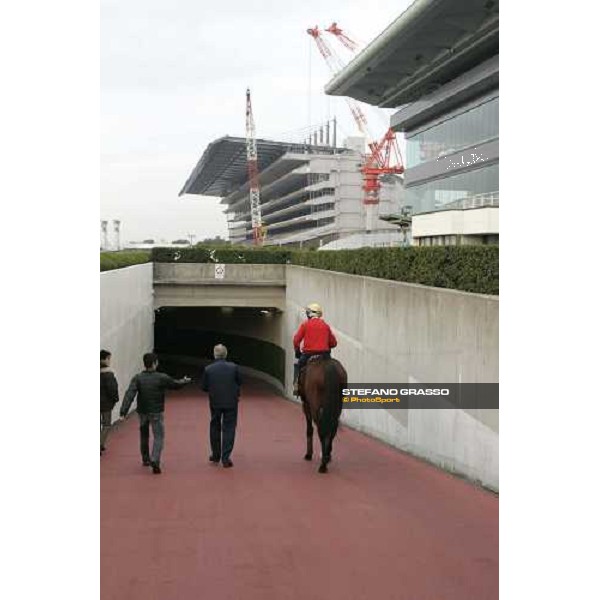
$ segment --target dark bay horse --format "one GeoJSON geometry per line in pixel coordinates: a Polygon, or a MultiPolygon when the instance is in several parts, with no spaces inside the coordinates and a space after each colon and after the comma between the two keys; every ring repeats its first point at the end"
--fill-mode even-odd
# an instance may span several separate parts
{"type": "Polygon", "coordinates": [[[316,426],[321,443],[322,455],[319,473],[327,473],[327,465],[331,459],[333,441],[336,435],[343,404],[342,389],[347,386],[347,372],[338,360],[321,356],[315,356],[310,358],[302,374],[300,382],[300,395],[307,426],[307,451],[304,458],[312,461],[313,447],[313,421],[316,426]]]}

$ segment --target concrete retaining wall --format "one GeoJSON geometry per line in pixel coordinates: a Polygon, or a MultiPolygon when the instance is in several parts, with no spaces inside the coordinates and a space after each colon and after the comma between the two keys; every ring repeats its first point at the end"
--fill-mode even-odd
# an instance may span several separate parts
{"type": "Polygon", "coordinates": [[[155,263],[154,268],[155,298],[155,308],[192,306],[201,307],[219,307],[223,306],[242,307],[272,307],[282,310],[285,306],[285,264],[226,264],[220,273],[216,273],[215,264],[173,263],[155,263]]]}
{"type": "MultiPolygon", "coordinates": [[[[288,265],[284,335],[289,345],[286,349],[286,390],[291,395],[293,363],[291,337],[304,316],[302,307],[315,300],[324,306],[326,320],[332,325],[340,343],[334,354],[347,368],[350,382],[361,383],[421,382],[425,383],[498,382],[498,298],[494,297],[318,270],[288,265]]],[[[494,489],[498,489],[498,411],[416,410],[373,410],[345,410],[342,419],[346,424],[494,489]]]]}
{"type": "MultiPolygon", "coordinates": [[[[100,273],[101,303],[100,338],[100,347],[113,353],[111,366],[115,372],[119,385],[119,393],[121,400],[131,378],[143,368],[142,355],[153,350],[153,271],[150,263],[100,273]]],[[[113,420],[117,417],[120,403],[113,409],[113,420]]]]}
{"type": "MultiPolygon", "coordinates": [[[[339,345],[333,354],[346,366],[352,383],[409,383],[498,382],[498,297],[486,296],[287,265],[227,265],[226,272],[233,280],[242,280],[246,290],[252,288],[252,277],[264,282],[277,282],[283,296],[285,313],[264,318],[254,315],[249,323],[238,322],[238,316],[212,315],[212,326],[220,331],[249,335],[282,346],[286,353],[286,393],[290,398],[293,375],[292,337],[304,315],[303,306],[316,300],[325,307],[325,316],[338,337],[339,345]]],[[[493,489],[498,489],[498,410],[347,410],[342,417],[344,423],[493,489]]],[[[114,352],[113,360],[122,394],[129,380],[141,367],[141,355],[153,348],[153,329],[152,264],[146,264],[101,274],[102,311],[101,320],[101,346],[114,352]]],[[[154,277],[161,281],[187,282],[193,285],[214,276],[214,265],[178,265],[154,265],[154,277]]],[[[217,285],[224,306],[228,288],[217,285]]],[[[194,326],[207,325],[198,321],[194,326]]]]}
{"type": "Polygon", "coordinates": [[[175,282],[179,284],[190,283],[203,283],[208,282],[216,284],[229,284],[227,283],[258,285],[285,285],[285,265],[281,264],[228,264],[224,266],[223,279],[216,279],[215,274],[215,265],[204,263],[154,263],[154,281],[158,283],[167,282],[175,282]]]}

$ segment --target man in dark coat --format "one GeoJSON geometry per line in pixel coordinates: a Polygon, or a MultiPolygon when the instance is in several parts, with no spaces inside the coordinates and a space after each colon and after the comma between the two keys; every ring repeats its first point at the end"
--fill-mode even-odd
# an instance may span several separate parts
{"type": "Polygon", "coordinates": [[[202,383],[202,389],[208,393],[211,414],[210,429],[210,440],[212,453],[209,460],[215,464],[222,460],[223,467],[228,468],[233,466],[230,456],[234,445],[241,380],[238,366],[234,363],[226,360],[227,354],[227,348],[221,344],[214,346],[214,362],[205,368],[202,383]]]}
{"type": "Polygon", "coordinates": [[[118,388],[118,384],[115,376],[110,367],[111,353],[106,350],[101,350],[100,353],[100,455],[105,451],[107,438],[112,424],[112,412],[114,405],[119,401],[118,388]]]}
{"type": "Polygon", "coordinates": [[[143,356],[144,371],[134,376],[126,392],[121,410],[121,418],[126,416],[133,401],[137,395],[137,409],[140,425],[140,447],[143,465],[152,467],[153,473],[161,474],[160,459],[164,443],[164,413],[165,391],[169,389],[179,389],[192,380],[187,377],[176,380],[165,374],[157,371],[158,363],[158,357],[153,353],[148,353],[143,356]],[[151,457],[149,450],[149,431],[151,425],[154,439],[151,457]]]}

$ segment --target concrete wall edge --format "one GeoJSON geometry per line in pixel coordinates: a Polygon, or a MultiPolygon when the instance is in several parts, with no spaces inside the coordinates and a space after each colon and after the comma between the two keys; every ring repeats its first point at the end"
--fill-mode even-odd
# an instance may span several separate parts
{"type": "Polygon", "coordinates": [[[392,284],[412,288],[429,290],[433,290],[445,293],[471,297],[478,297],[499,302],[499,296],[472,292],[468,292],[451,288],[443,288],[421,284],[400,281],[361,275],[347,273],[343,272],[296,265],[288,264],[287,267],[312,271],[316,271],[333,275],[342,276],[352,278],[358,278],[368,282],[392,284]]]}

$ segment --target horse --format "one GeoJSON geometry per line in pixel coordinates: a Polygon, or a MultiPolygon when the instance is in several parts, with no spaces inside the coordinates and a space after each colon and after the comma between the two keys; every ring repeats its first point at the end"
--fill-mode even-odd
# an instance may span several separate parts
{"type": "Polygon", "coordinates": [[[339,361],[328,357],[317,355],[309,359],[300,378],[300,396],[306,421],[307,452],[303,458],[308,461],[312,460],[313,450],[313,421],[317,428],[322,450],[321,462],[318,473],[326,473],[328,464],[331,460],[333,441],[336,435],[343,404],[342,390],[347,384],[347,372],[339,361]]]}

